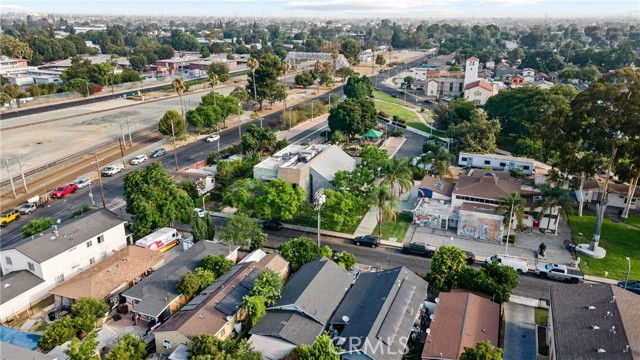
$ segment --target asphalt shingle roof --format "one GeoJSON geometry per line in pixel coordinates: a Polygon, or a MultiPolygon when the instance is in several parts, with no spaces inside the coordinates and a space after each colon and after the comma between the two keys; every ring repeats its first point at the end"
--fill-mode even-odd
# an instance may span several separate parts
{"type": "MultiPolygon", "coordinates": [[[[34,239],[26,239],[6,248],[8,249],[15,249],[32,259],[38,263],[42,263],[54,257],[67,251],[72,248],[109,230],[125,222],[111,211],[101,208],[89,212],[62,224],[57,226],[58,235],[54,236],[53,229],[46,230],[43,236],[35,236],[34,239]]],[[[121,236],[126,236],[124,229],[121,236]]]]}
{"type": "Polygon", "coordinates": [[[3,304],[9,301],[40,284],[44,282],[44,280],[27,270],[22,270],[18,271],[15,271],[0,277],[0,304],[3,304]]]}

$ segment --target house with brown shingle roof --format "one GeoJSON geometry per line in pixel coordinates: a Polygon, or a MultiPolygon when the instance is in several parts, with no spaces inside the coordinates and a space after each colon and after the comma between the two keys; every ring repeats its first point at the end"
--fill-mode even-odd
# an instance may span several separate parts
{"type": "Polygon", "coordinates": [[[431,324],[430,331],[427,336],[421,358],[425,360],[450,360],[458,359],[466,347],[474,348],[477,343],[489,340],[493,346],[498,346],[498,341],[500,325],[501,305],[493,302],[487,297],[461,289],[456,289],[449,292],[440,292],[439,300],[434,313],[434,320],[431,324]]]}
{"type": "Polygon", "coordinates": [[[162,266],[169,254],[134,246],[128,246],[106,259],[87,269],[80,274],[56,287],[50,291],[54,296],[56,307],[70,306],[78,299],[82,297],[91,297],[97,299],[105,299],[115,295],[133,286],[152,270],[162,266]]]}
{"type": "Polygon", "coordinates": [[[468,100],[473,102],[477,106],[481,106],[485,104],[490,97],[498,93],[498,84],[491,83],[483,79],[479,79],[468,84],[464,88],[464,98],[468,100]]]}
{"type": "MultiPolygon", "coordinates": [[[[633,187],[626,183],[615,183],[610,180],[608,187],[608,206],[624,209],[629,201],[631,202],[630,209],[637,209],[640,198],[640,187],[638,186],[633,187]],[[630,189],[633,192],[629,200],[629,193],[630,189]]],[[[583,187],[584,204],[598,203],[603,198],[604,180],[597,176],[592,179],[585,180],[583,187]]],[[[576,198],[579,198],[579,190],[576,190],[576,198]]]]}

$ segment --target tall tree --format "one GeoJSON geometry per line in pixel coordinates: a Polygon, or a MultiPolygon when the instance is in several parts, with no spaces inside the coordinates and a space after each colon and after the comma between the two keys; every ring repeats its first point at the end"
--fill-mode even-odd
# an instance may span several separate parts
{"type": "Polygon", "coordinates": [[[479,109],[473,111],[470,121],[463,122],[458,125],[450,125],[448,132],[449,136],[454,140],[452,148],[454,153],[462,151],[476,153],[491,153],[495,151],[496,147],[496,140],[500,130],[500,123],[496,120],[488,120],[485,112],[479,109]]]}
{"type": "Polygon", "coordinates": [[[243,214],[234,214],[229,218],[225,227],[220,232],[220,240],[228,243],[232,243],[244,247],[252,248],[253,238],[264,232],[257,221],[243,214]]]}
{"type": "Polygon", "coordinates": [[[355,100],[351,99],[347,99],[331,109],[328,121],[331,132],[340,131],[347,135],[352,136],[363,133],[375,127],[377,114],[374,103],[368,99],[361,99],[355,100]]]}
{"type": "Polygon", "coordinates": [[[619,148],[630,141],[637,141],[640,131],[640,69],[623,68],[606,74],[575,98],[572,104],[574,119],[579,125],[584,146],[587,150],[592,150],[608,157],[605,178],[602,191],[602,199],[596,205],[596,222],[593,237],[591,241],[590,250],[595,250],[598,246],[601,234],[603,218],[608,204],[608,194],[611,171],[617,157],[619,148]]]}
{"type": "Polygon", "coordinates": [[[188,358],[195,360],[229,359],[248,360],[261,360],[261,354],[251,348],[251,345],[247,343],[246,339],[239,340],[230,338],[225,340],[221,340],[211,334],[202,333],[192,338],[187,347],[188,358]]]}
{"type": "Polygon", "coordinates": [[[382,226],[384,222],[387,217],[392,217],[395,221],[396,217],[395,209],[397,209],[397,204],[400,198],[392,192],[389,187],[385,186],[379,186],[374,188],[373,189],[371,195],[371,201],[373,205],[377,207],[378,211],[378,235],[382,237],[382,226]]]}
{"type": "Polygon", "coordinates": [[[373,93],[374,88],[369,77],[364,75],[360,77],[354,76],[349,76],[348,80],[344,87],[344,93],[348,98],[353,99],[363,99],[371,97],[373,93]]]}
{"type": "Polygon", "coordinates": [[[515,193],[510,193],[508,197],[502,197],[496,198],[500,204],[497,209],[495,213],[501,214],[505,216],[505,224],[510,227],[511,227],[512,216],[516,216],[515,217],[517,224],[517,229],[523,229],[524,225],[523,223],[523,219],[525,211],[526,200],[520,197],[515,193]]]}
{"type": "Polygon", "coordinates": [[[280,179],[276,179],[265,184],[262,188],[263,192],[256,199],[255,205],[257,216],[264,219],[285,220],[291,219],[298,211],[303,203],[305,198],[305,191],[299,187],[294,188],[291,184],[280,179]]]}
{"type": "Polygon", "coordinates": [[[146,359],[146,342],[136,335],[128,333],[121,337],[117,345],[113,347],[105,357],[106,360],[142,360],[146,359]]]}
{"type": "Polygon", "coordinates": [[[359,57],[361,49],[358,43],[355,39],[347,38],[342,42],[341,47],[341,52],[347,59],[351,64],[359,62],[359,57]]]}
{"type": "Polygon", "coordinates": [[[442,246],[434,256],[431,263],[431,272],[425,275],[425,279],[429,284],[429,291],[435,293],[442,291],[449,291],[458,286],[458,278],[467,267],[466,263],[467,257],[465,253],[455,246],[442,246]]]}
{"type": "Polygon", "coordinates": [[[247,89],[254,88],[254,99],[262,106],[263,101],[267,101],[272,104],[277,101],[281,101],[286,99],[286,88],[279,80],[279,78],[282,73],[282,61],[274,54],[265,53],[261,56],[258,67],[256,69],[253,73],[254,74],[247,84],[247,89]]]}
{"type": "Polygon", "coordinates": [[[256,58],[252,57],[247,60],[247,65],[249,68],[252,74],[253,80],[253,86],[254,101],[258,102],[257,92],[256,87],[256,71],[259,66],[259,62],[256,58]]]}
{"type": "Polygon", "coordinates": [[[290,263],[291,271],[294,272],[296,271],[305,264],[310,262],[322,256],[322,251],[316,242],[306,237],[298,237],[281,244],[278,248],[278,253],[286,260],[290,263]]]}
{"type": "Polygon", "coordinates": [[[553,215],[552,211],[556,208],[557,212],[554,222],[554,226],[560,218],[566,219],[568,215],[573,213],[574,200],[570,191],[557,185],[555,187],[547,183],[538,187],[541,193],[542,199],[534,205],[542,208],[538,216],[539,220],[541,220],[546,216],[548,217],[547,226],[547,230],[550,228],[553,215]]]}
{"type": "Polygon", "coordinates": [[[183,224],[190,224],[192,220],[194,204],[188,194],[183,190],[176,186],[174,181],[160,163],[150,163],[145,169],[139,169],[124,176],[124,193],[126,204],[126,211],[133,217],[133,231],[135,235],[140,237],[148,234],[154,229],[165,226],[169,226],[176,221],[183,224]]]}
{"type": "Polygon", "coordinates": [[[464,352],[460,355],[460,360],[503,360],[503,349],[493,346],[489,340],[486,341],[483,341],[476,344],[475,348],[464,347],[464,352]]]}
{"type": "Polygon", "coordinates": [[[72,339],[67,349],[63,350],[63,352],[69,360],[99,360],[100,358],[97,352],[98,341],[96,339],[98,334],[94,332],[90,334],[82,341],[76,337],[72,339]]]}
{"type": "Polygon", "coordinates": [[[179,95],[182,113],[182,117],[184,118],[185,116],[185,112],[184,103],[182,98],[182,94],[187,90],[186,84],[183,78],[178,78],[172,81],[172,89],[179,95]]]}
{"type": "Polygon", "coordinates": [[[285,357],[281,360],[340,360],[340,350],[334,343],[333,339],[326,333],[325,333],[317,337],[312,345],[308,345],[304,344],[299,346],[294,349],[285,357]]]}
{"type": "Polygon", "coordinates": [[[159,121],[159,131],[163,134],[168,136],[171,135],[180,136],[186,133],[186,123],[184,119],[177,111],[173,110],[168,110],[159,121]],[[173,124],[173,130],[171,129],[173,124]]]}
{"type": "Polygon", "coordinates": [[[214,106],[216,106],[215,88],[218,83],[219,79],[218,75],[215,73],[210,73],[208,77],[209,78],[209,82],[213,90],[214,94],[213,98],[214,102],[214,106]]]}
{"type": "Polygon", "coordinates": [[[214,61],[209,65],[208,69],[208,73],[209,75],[214,74],[217,76],[219,81],[223,83],[227,81],[228,80],[230,76],[229,72],[229,68],[226,62],[218,61],[214,61]]]}
{"type": "Polygon", "coordinates": [[[446,148],[440,144],[430,142],[425,144],[427,149],[427,150],[421,157],[420,161],[425,164],[430,164],[431,168],[430,172],[435,175],[438,175],[442,180],[449,171],[449,167],[456,158],[451,154],[450,154],[446,148]]]}
{"type": "Polygon", "coordinates": [[[399,195],[404,191],[410,190],[413,185],[413,174],[411,170],[408,157],[392,157],[382,166],[382,173],[384,177],[383,184],[388,186],[392,194],[399,195]]]}

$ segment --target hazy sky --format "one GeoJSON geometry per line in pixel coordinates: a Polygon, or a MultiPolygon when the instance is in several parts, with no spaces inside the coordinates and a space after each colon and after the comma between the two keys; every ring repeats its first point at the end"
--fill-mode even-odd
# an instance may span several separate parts
{"type": "Polygon", "coordinates": [[[2,0],[0,7],[2,13],[14,10],[42,15],[53,13],[68,13],[130,15],[229,16],[276,16],[280,17],[303,16],[338,17],[432,17],[436,18],[447,17],[572,17],[589,16],[594,17],[616,16],[640,18],[640,0],[445,0],[299,0],[238,0],[232,1],[210,0],[206,1],[176,0],[110,0],[58,1],[54,0],[34,1],[23,1],[2,0]]]}

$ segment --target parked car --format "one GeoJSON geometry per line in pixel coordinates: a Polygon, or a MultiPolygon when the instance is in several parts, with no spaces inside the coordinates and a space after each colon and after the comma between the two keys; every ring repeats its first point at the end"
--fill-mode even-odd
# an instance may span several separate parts
{"type": "Polygon", "coordinates": [[[437,252],[437,248],[426,243],[420,242],[411,242],[403,244],[402,252],[409,254],[414,254],[424,256],[430,258],[434,256],[437,252]]]}
{"type": "Polygon", "coordinates": [[[200,218],[204,218],[206,216],[207,212],[207,211],[200,208],[194,208],[195,213],[195,217],[196,216],[200,218]]]}
{"type": "Polygon", "coordinates": [[[393,93],[395,94],[392,94],[393,99],[394,98],[398,98],[399,94],[397,93],[393,93]]]}
{"type": "Polygon", "coordinates": [[[32,203],[24,203],[19,209],[20,216],[21,215],[27,215],[35,211],[37,208],[36,204],[32,203]]]}
{"type": "Polygon", "coordinates": [[[159,148],[152,152],[151,157],[152,158],[156,158],[166,154],[166,149],[164,148],[159,148]]]}
{"type": "MultiPolygon", "coordinates": [[[[637,294],[640,294],[640,280],[629,280],[626,284],[626,289],[637,294]]],[[[617,287],[618,286],[622,288],[625,288],[625,281],[621,281],[617,283],[617,287]]]]}
{"type": "Polygon", "coordinates": [[[359,236],[354,239],[354,243],[358,246],[363,245],[367,245],[373,248],[374,248],[380,245],[380,241],[379,237],[371,235],[365,235],[363,236],[359,236]]]}
{"type": "Polygon", "coordinates": [[[452,98],[447,96],[443,96],[442,99],[445,102],[449,102],[453,100],[452,98]]]}
{"type": "Polygon", "coordinates": [[[434,100],[432,99],[426,99],[422,102],[429,104],[435,103],[434,102],[434,100]]]}
{"type": "Polygon", "coordinates": [[[277,221],[269,220],[262,222],[262,225],[265,230],[279,231],[283,228],[283,224],[277,221]]]}
{"type": "Polygon", "coordinates": [[[101,173],[101,176],[113,176],[120,172],[124,170],[124,164],[122,163],[116,163],[109,165],[104,168],[101,173]]]}
{"type": "Polygon", "coordinates": [[[74,183],[77,185],[78,189],[81,189],[91,184],[91,179],[87,178],[81,178],[83,179],[79,179],[74,183]]]}
{"type": "Polygon", "coordinates": [[[213,134],[206,138],[207,143],[208,142],[214,142],[219,140],[220,138],[220,136],[216,134],[213,134]]]}
{"type": "Polygon", "coordinates": [[[1,227],[5,227],[11,222],[20,218],[20,214],[18,210],[14,209],[8,209],[10,210],[6,210],[0,214],[0,225],[1,227]]]}
{"type": "Polygon", "coordinates": [[[130,160],[130,163],[133,165],[137,165],[142,163],[148,160],[147,156],[143,154],[139,155],[130,160]]]}
{"type": "Polygon", "coordinates": [[[505,255],[495,255],[487,258],[486,261],[487,263],[498,262],[500,265],[512,267],[515,270],[520,274],[528,273],[528,263],[526,259],[522,257],[513,256],[505,255]]]}
{"type": "Polygon", "coordinates": [[[78,187],[75,183],[73,184],[63,185],[59,187],[50,194],[54,198],[62,198],[65,196],[75,192],[78,188],[78,187]]]}
{"type": "Polygon", "coordinates": [[[574,284],[584,281],[584,275],[581,271],[568,268],[566,266],[562,265],[547,263],[549,264],[538,264],[536,267],[535,272],[537,276],[543,279],[549,279],[565,281],[574,284]]]}
{"type": "Polygon", "coordinates": [[[476,259],[476,258],[475,254],[469,251],[467,251],[463,250],[467,257],[467,262],[468,264],[472,264],[475,263],[476,259]]]}

